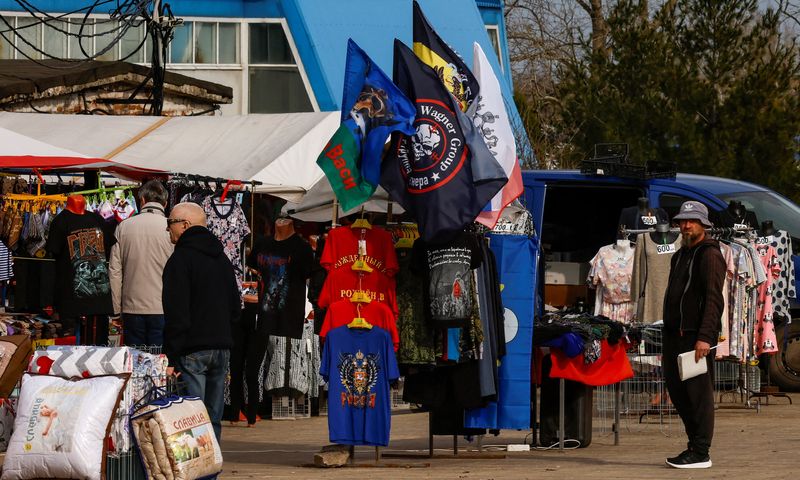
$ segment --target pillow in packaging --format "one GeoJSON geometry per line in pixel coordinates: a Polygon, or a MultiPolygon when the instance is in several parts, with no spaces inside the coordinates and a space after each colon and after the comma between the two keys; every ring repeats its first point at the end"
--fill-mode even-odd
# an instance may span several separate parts
{"type": "Polygon", "coordinates": [[[97,480],[104,478],[105,457],[104,444],[111,418],[125,383],[125,377],[107,376],[76,380],[68,380],[57,377],[26,374],[23,378],[17,408],[17,415],[3,466],[1,480],[17,480],[43,478],[65,478],[97,480]]]}
{"type": "Polygon", "coordinates": [[[133,432],[149,478],[159,480],[190,480],[214,476],[222,471],[222,455],[206,409],[202,401],[195,397],[169,396],[156,401],[137,411],[132,417],[133,432]]]}

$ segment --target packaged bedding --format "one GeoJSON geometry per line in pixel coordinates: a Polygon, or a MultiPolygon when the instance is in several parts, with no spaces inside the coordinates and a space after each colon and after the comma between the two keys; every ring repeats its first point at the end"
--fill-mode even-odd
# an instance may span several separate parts
{"type": "Polygon", "coordinates": [[[137,446],[148,478],[155,480],[192,480],[216,476],[222,469],[222,454],[214,433],[206,408],[200,399],[193,397],[168,396],[154,401],[140,409],[132,416],[131,423],[137,446]]]}
{"type": "Polygon", "coordinates": [[[99,480],[104,478],[105,456],[104,441],[108,431],[112,414],[119,400],[126,378],[117,376],[108,376],[70,380],[57,377],[27,374],[23,376],[14,428],[3,465],[1,480],[50,478],[99,480]]]}

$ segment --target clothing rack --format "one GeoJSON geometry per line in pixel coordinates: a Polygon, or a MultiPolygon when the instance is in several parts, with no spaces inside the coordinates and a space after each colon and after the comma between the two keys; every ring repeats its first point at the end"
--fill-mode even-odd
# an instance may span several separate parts
{"type": "MultiPolygon", "coordinates": [[[[756,230],[751,227],[742,227],[738,226],[736,227],[716,227],[704,230],[711,235],[726,236],[730,236],[736,233],[746,233],[756,230]]],[[[660,231],[653,228],[643,229],[628,229],[623,226],[620,229],[620,234],[632,234],[655,233],[660,231]]],[[[680,228],[672,227],[667,231],[673,233],[680,233],[680,228]]]]}

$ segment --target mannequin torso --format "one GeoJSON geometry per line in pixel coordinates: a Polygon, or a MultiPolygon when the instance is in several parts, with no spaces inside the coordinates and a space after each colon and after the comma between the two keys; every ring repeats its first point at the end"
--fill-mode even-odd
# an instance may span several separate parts
{"type": "Polygon", "coordinates": [[[277,241],[282,241],[287,239],[294,235],[295,233],[293,221],[291,218],[279,218],[275,223],[275,230],[274,239],[277,241]]]}

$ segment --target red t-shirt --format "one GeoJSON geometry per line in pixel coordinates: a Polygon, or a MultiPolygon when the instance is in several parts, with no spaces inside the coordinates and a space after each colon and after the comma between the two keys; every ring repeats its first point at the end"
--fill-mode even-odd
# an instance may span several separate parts
{"type": "Polygon", "coordinates": [[[341,226],[333,229],[329,232],[321,258],[320,263],[326,270],[331,271],[344,267],[350,269],[353,263],[359,259],[359,240],[364,239],[366,246],[366,254],[362,256],[366,264],[378,272],[393,278],[399,267],[392,237],[390,233],[378,227],[372,227],[371,229],[353,228],[346,226],[341,226]]]}
{"type": "Polygon", "coordinates": [[[387,331],[391,336],[395,351],[396,351],[399,345],[399,335],[396,326],[396,322],[394,314],[385,304],[378,302],[371,302],[367,304],[357,304],[348,300],[339,300],[330,305],[327,311],[319,336],[324,338],[329,330],[349,324],[355,318],[359,316],[375,327],[381,328],[387,331]]]}
{"type": "Polygon", "coordinates": [[[318,300],[318,305],[322,308],[326,308],[341,299],[349,299],[358,289],[367,292],[370,296],[373,302],[378,302],[386,304],[396,316],[399,311],[397,305],[394,279],[375,271],[368,273],[354,271],[349,268],[338,268],[330,272],[326,278],[318,300]]]}

